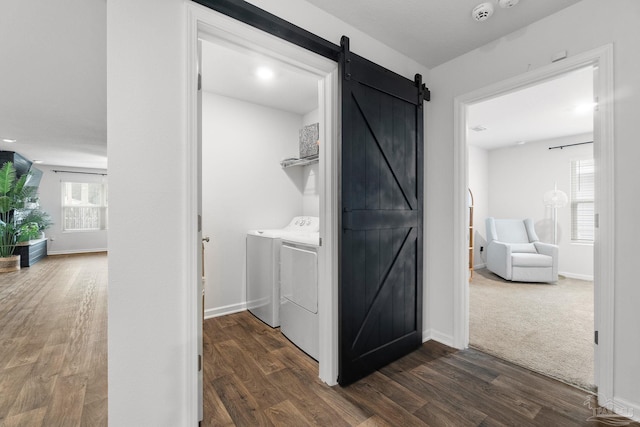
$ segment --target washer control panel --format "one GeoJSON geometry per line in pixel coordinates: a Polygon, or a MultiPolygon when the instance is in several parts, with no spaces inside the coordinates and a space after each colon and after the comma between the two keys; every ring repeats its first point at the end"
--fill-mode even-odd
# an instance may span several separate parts
{"type": "Polygon", "coordinates": [[[310,233],[319,231],[319,218],[311,216],[297,216],[299,217],[294,217],[285,230],[293,232],[306,232],[310,233]]]}

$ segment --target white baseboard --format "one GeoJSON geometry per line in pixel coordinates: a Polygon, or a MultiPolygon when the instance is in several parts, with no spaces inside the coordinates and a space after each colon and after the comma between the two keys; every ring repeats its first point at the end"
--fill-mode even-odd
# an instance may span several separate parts
{"type": "Polygon", "coordinates": [[[593,281],[594,279],[593,275],[589,275],[579,274],[567,272],[558,272],[559,275],[569,278],[588,281],[593,281]]]}
{"type": "Polygon", "coordinates": [[[233,304],[225,306],[208,309],[205,310],[204,317],[206,319],[222,316],[239,312],[244,311],[247,309],[246,303],[240,303],[236,304],[233,304]]]}
{"type": "Polygon", "coordinates": [[[453,337],[449,335],[443,334],[439,332],[432,329],[428,329],[423,331],[423,342],[430,341],[428,340],[433,340],[450,347],[454,347],[453,342],[453,337]]]}
{"type": "MultiPolygon", "coordinates": [[[[569,278],[588,281],[593,281],[593,275],[587,275],[568,272],[559,272],[558,274],[566,277],[569,278]]],[[[485,262],[481,264],[478,264],[474,265],[474,270],[484,269],[486,266],[485,262]]]]}
{"type": "Polygon", "coordinates": [[[89,253],[108,252],[108,248],[98,248],[94,249],[84,249],[66,250],[52,251],[48,250],[47,253],[49,255],[63,255],[78,254],[89,253]]]}
{"type": "Polygon", "coordinates": [[[621,398],[614,398],[613,406],[610,403],[608,408],[620,415],[631,418],[632,420],[640,422],[640,402],[633,403],[621,398]]]}

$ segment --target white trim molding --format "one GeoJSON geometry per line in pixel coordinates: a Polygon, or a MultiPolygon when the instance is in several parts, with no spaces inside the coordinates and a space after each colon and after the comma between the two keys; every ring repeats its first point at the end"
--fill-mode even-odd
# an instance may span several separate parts
{"type": "Polygon", "coordinates": [[[604,406],[618,414],[629,418],[637,422],[640,422],[640,405],[632,403],[620,398],[614,398],[612,405],[609,401],[609,404],[604,406]]]}
{"type": "MultiPolygon", "coordinates": [[[[618,398],[607,400],[603,400],[598,397],[597,407],[593,401],[585,401],[584,405],[588,405],[588,408],[593,412],[594,416],[602,415],[604,420],[610,414],[602,410],[605,409],[620,416],[625,417],[637,422],[640,421],[640,405],[631,403],[624,399],[618,398]]],[[[630,424],[621,419],[619,423],[614,425],[625,425],[630,424]]],[[[601,424],[607,424],[602,422],[601,422],[601,424]]]]}
{"type": "Polygon", "coordinates": [[[573,279],[575,279],[587,281],[593,281],[595,276],[591,275],[579,274],[568,272],[558,272],[559,275],[562,276],[573,279]]]}
{"type": "Polygon", "coordinates": [[[108,252],[108,248],[97,248],[93,249],[87,249],[71,250],[67,250],[53,251],[47,250],[47,255],[67,255],[78,254],[95,253],[108,252]]]}
{"type": "Polygon", "coordinates": [[[338,97],[339,80],[337,64],[335,68],[319,82],[319,103],[320,121],[323,125],[320,131],[320,140],[326,142],[320,145],[320,170],[319,174],[320,182],[320,226],[322,242],[319,252],[319,277],[318,304],[323,309],[318,312],[320,349],[319,352],[319,378],[330,386],[336,385],[338,376],[338,269],[333,267],[338,266],[338,257],[339,215],[335,214],[338,208],[339,180],[338,175],[340,146],[339,95],[338,97]]]}
{"type": "Polygon", "coordinates": [[[187,320],[184,325],[186,370],[185,376],[187,393],[184,399],[187,405],[186,414],[188,425],[198,425],[199,419],[199,379],[198,372],[200,319],[199,304],[201,297],[198,284],[201,277],[199,266],[200,248],[201,243],[198,229],[199,197],[200,186],[199,182],[198,149],[198,113],[199,109],[197,92],[198,68],[198,24],[199,18],[195,8],[187,4],[185,47],[186,56],[184,80],[184,93],[186,133],[186,157],[183,161],[185,173],[184,179],[187,184],[187,190],[184,194],[182,202],[187,206],[187,216],[183,226],[186,247],[185,251],[186,263],[184,271],[186,287],[185,292],[185,299],[187,320]]]}
{"type": "Polygon", "coordinates": [[[592,61],[597,65],[594,86],[598,104],[594,119],[594,157],[597,170],[595,185],[595,211],[599,218],[594,242],[595,328],[598,332],[599,342],[596,347],[594,376],[600,400],[612,397],[614,390],[614,333],[615,245],[614,209],[615,205],[614,158],[614,76],[613,45],[609,44],[592,52],[592,61]]]}
{"type": "Polygon", "coordinates": [[[242,302],[244,303],[239,303],[208,309],[205,310],[204,317],[205,320],[226,315],[232,314],[240,312],[247,310],[247,306],[246,302],[242,302]]]}
{"type": "Polygon", "coordinates": [[[469,300],[468,277],[468,253],[465,240],[466,232],[465,211],[468,183],[468,149],[466,139],[467,106],[537,84],[574,70],[589,66],[594,66],[594,83],[598,104],[594,120],[594,156],[598,169],[596,177],[596,210],[599,220],[594,247],[594,268],[595,330],[599,331],[599,342],[595,351],[595,381],[598,388],[598,397],[603,401],[611,400],[613,395],[614,337],[614,226],[614,136],[613,45],[610,44],[582,53],[463,95],[456,97],[454,101],[454,250],[453,276],[454,282],[454,327],[453,346],[457,348],[467,348],[469,343],[469,300]]]}
{"type": "Polygon", "coordinates": [[[441,332],[429,329],[423,331],[422,341],[423,343],[427,341],[433,340],[450,347],[453,347],[453,343],[454,339],[451,335],[441,333],[441,332]]]}

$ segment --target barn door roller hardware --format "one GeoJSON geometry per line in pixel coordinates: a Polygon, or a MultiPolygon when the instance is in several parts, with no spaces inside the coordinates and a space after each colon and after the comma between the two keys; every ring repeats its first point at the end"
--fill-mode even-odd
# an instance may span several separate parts
{"type": "MultiPolygon", "coordinates": [[[[350,41],[347,36],[343,35],[340,41],[341,53],[340,51],[343,76],[345,81],[350,81],[352,78],[352,64],[354,55],[350,49],[350,41]]],[[[430,101],[430,91],[422,81],[422,77],[419,73],[414,76],[414,81],[419,92],[418,94],[419,104],[420,105],[425,101],[430,101]]]]}

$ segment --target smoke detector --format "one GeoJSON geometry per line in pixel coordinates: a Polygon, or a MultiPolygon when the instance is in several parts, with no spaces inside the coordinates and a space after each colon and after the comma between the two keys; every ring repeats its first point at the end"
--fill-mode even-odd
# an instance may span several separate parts
{"type": "Polygon", "coordinates": [[[519,0],[499,0],[498,3],[498,5],[502,8],[510,8],[518,4],[519,2],[519,0]]]}
{"type": "Polygon", "coordinates": [[[478,5],[473,9],[471,14],[473,19],[479,22],[484,21],[493,15],[494,9],[493,4],[489,2],[485,2],[478,5]]]}

